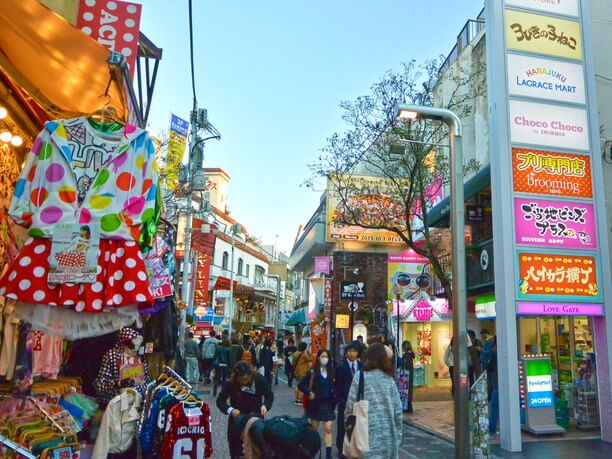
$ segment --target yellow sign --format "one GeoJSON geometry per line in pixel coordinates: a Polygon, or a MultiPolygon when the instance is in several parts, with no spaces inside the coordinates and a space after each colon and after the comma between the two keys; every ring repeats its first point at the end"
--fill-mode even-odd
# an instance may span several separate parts
{"type": "Polygon", "coordinates": [[[409,182],[401,179],[393,180],[389,178],[351,175],[342,176],[336,175],[328,180],[327,197],[327,216],[326,221],[328,242],[341,242],[352,241],[373,244],[403,244],[401,238],[394,232],[381,229],[373,229],[351,224],[356,223],[365,226],[383,226],[401,228],[405,227],[405,218],[404,207],[397,197],[398,191],[398,182],[409,182]]]}
{"type": "Polygon", "coordinates": [[[335,318],[336,318],[335,328],[338,329],[347,329],[349,328],[350,316],[347,314],[336,314],[335,318]]]}
{"type": "Polygon", "coordinates": [[[512,10],[506,10],[505,15],[506,23],[506,46],[510,49],[537,53],[573,59],[582,60],[582,37],[580,23],[577,21],[512,10]]]}

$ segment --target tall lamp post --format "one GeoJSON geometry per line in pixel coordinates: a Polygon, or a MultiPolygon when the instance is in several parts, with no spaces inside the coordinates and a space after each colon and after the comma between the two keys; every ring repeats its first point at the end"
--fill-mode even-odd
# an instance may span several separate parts
{"type": "Polygon", "coordinates": [[[458,116],[450,110],[418,105],[399,104],[396,108],[396,118],[404,120],[414,120],[418,118],[436,120],[443,122],[449,127],[449,135],[451,170],[450,182],[451,196],[451,204],[450,211],[452,238],[452,301],[453,323],[453,352],[455,364],[454,383],[455,390],[454,399],[455,457],[459,459],[466,459],[470,457],[469,433],[469,413],[468,409],[469,395],[467,357],[467,313],[465,257],[464,222],[464,182],[462,144],[462,127],[458,116]]]}
{"type": "Polygon", "coordinates": [[[396,322],[396,350],[395,363],[397,367],[399,360],[401,356],[400,351],[400,307],[401,297],[403,293],[402,288],[398,285],[393,286],[393,293],[395,294],[397,303],[396,310],[397,317],[396,322]]]}

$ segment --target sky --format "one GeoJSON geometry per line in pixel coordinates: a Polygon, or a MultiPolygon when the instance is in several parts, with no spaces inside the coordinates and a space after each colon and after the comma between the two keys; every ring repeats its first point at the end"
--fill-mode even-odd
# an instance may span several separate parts
{"type": "MultiPolygon", "coordinates": [[[[323,189],[311,190],[301,185],[310,176],[307,165],[317,158],[328,137],[349,127],[341,119],[340,102],[368,94],[370,88],[388,69],[400,70],[402,63],[414,59],[419,63],[450,52],[465,22],[478,16],[484,0],[238,0],[193,0],[196,87],[199,106],[207,109],[209,119],[222,135],[221,141],[209,140],[205,147],[205,167],[221,167],[232,177],[228,195],[228,207],[232,216],[266,244],[278,244],[278,250],[290,254],[300,224],[305,224],[317,209],[323,189]]],[[[171,112],[188,120],[192,104],[189,58],[188,0],[143,0],[141,30],[163,51],[149,121],[152,131],[167,131],[171,112]]]]}

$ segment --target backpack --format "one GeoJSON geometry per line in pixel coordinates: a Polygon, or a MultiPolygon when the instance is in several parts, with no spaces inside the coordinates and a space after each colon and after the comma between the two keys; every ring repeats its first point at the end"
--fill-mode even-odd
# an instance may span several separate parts
{"type": "Polygon", "coordinates": [[[301,443],[303,435],[309,425],[307,418],[294,418],[285,415],[275,417],[265,421],[263,433],[265,440],[273,447],[275,451],[290,451],[296,448],[297,445],[301,443]]]}
{"type": "Polygon", "coordinates": [[[240,360],[243,361],[244,361],[250,364],[253,364],[253,357],[250,349],[244,349],[243,347],[243,352],[242,352],[240,360]]]}
{"type": "Polygon", "coordinates": [[[215,357],[217,349],[217,340],[212,337],[207,339],[204,343],[202,351],[202,357],[205,359],[211,359],[215,357]]]}

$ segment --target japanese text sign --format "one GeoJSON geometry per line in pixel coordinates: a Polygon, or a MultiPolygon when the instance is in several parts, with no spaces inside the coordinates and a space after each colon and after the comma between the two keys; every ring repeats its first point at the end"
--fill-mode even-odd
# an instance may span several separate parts
{"type": "Polygon", "coordinates": [[[506,47],[511,49],[579,60],[582,60],[582,43],[580,22],[576,21],[512,10],[506,10],[506,47]]]}
{"type": "Polygon", "coordinates": [[[519,299],[540,301],[544,299],[549,300],[597,302],[601,300],[601,293],[599,287],[599,279],[598,264],[596,256],[587,256],[567,254],[551,254],[520,251],[518,255],[518,268],[519,278],[517,284],[519,299]]]}
{"type": "Polygon", "coordinates": [[[124,55],[129,66],[130,74],[133,79],[138,49],[139,31],[142,5],[135,3],[113,0],[81,0],[77,20],[77,27],[85,33],[109,49],[120,53],[124,55]]]}
{"type": "Polygon", "coordinates": [[[597,247],[595,212],[594,204],[553,201],[549,200],[514,198],[515,241],[518,244],[573,248],[584,248],[593,249],[597,247]]]}
{"type": "Polygon", "coordinates": [[[586,198],[593,198],[590,156],[520,148],[513,148],[512,152],[514,192],[518,192],[586,198]]]}

